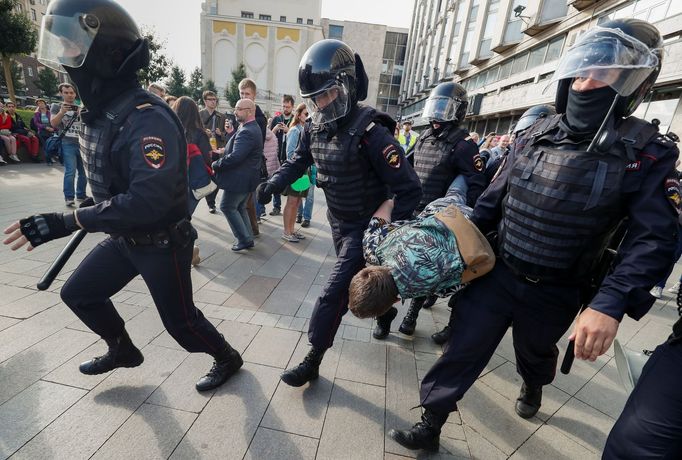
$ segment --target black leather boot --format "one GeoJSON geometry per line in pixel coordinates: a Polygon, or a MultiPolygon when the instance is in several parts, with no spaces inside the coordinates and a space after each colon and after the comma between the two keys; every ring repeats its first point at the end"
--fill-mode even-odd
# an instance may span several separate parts
{"type": "Polygon", "coordinates": [[[376,326],[373,332],[373,337],[378,340],[384,339],[389,335],[390,331],[390,325],[397,315],[397,309],[394,307],[390,307],[390,309],[383,315],[376,318],[376,326]]]}
{"type": "Polygon", "coordinates": [[[209,372],[198,380],[195,386],[198,391],[206,391],[211,390],[220,386],[224,383],[241,368],[243,364],[243,360],[239,352],[234,349],[226,342],[225,347],[222,351],[214,356],[214,362],[209,372]]]}
{"type": "Polygon", "coordinates": [[[447,415],[437,414],[427,409],[422,416],[421,421],[417,422],[410,430],[400,430],[390,429],[389,436],[398,443],[407,449],[414,450],[423,449],[428,451],[437,452],[439,449],[439,436],[443,425],[447,419],[447,415]]]}
{"type": "Polygon", "coordinates": [[[280,377],[283,382],[290,386],[299,387],[310,381],[319,378],[319,367],[326,350],[323,350],[311,347],[310,351],[299,365],[284,371],[280,377]]]}
{"type": "Polygon", "coordinates": [[[427,297],[426,298],[422,306],[422,308],[427,309],[431,308],[436,302],[438,298],[437,296],[433,295],[427,297]]]}
{"type": "Polygon", "coordinates": [[[449,339],[451,334],[451,329],[449,325],[446,325],[442,330],[436,333],[432,334],[431,338],[436,344],[441,345],[445,344],[449,339]]]}
{"type": "Polygon", "coordinates": [[[420,298],[416,298],[411,301],[410,305],[406,314],[399,328],[400,332],[407,335],[413,335],[416,327],[416,322],[420,311],[424,303],[427,298],[422,297],[420,298]]]}
{"type": "Polygon", "coordinates": [[[82,363],[79,367],[80,372],[87,375],[96,375],[108,372],[116,368],[123,367],[129,368],[136,367],[142,364],[144,360],[142,353],[132,342],[125,329],[121,335],[113,339],[105,339],[109,349],[105,354],[82,363]]]}
{"type": "Polygon", "coordinates": [[[515,410],[518,415],[524,419],[528,419],[535,416],[541,406],[542,392],[542,386],[534,387],[527,386],[525,382],[521,386],[520,394],[515,404],[515,410]]]}

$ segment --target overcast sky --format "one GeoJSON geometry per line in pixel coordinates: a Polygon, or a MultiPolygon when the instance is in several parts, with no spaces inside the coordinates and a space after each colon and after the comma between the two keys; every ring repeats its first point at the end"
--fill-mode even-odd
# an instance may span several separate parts
{"type": "MultiPolygon", "coordinates": [[[[158,39],[165,40],[166,54],[188,74],[195,67],[200,67],[199,18],[202,0],[117,0],[132,15],[139,25],[154,27],[158,39]]],[[[349,20],[409,28],[414,0],[322,0],[322,17],[341,20],[349,20]]]]}

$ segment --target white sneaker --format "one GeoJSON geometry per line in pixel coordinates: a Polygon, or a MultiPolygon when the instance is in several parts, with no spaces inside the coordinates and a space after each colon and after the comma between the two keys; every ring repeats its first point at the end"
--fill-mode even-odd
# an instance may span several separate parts
{"type": "Polygon", "coordinates": [[[662,288],[659,286],[654,286],[656,287],[652,288],[650,292],[652,296],[658,299],[662,298],[662,288]]]}
{"type": "Polygon", "coordinates": [[[65,201],[65,205],[68,207],[75,207],[75,201],[72,199],[66,199],[65,201]]]}
{"type": "Polygon", "coordinates": [[[283,239],[286,241],[294,243],[298,243],[299,241],[299,239],[293,234],[289,234],[283,233],[281,237],[283,239]]]}
{"type": "Polygon", "coordinates": [[[668,292],[675,293],[679,290],[680,286],[680,282],[676,282],[672,287],[668,289],[668,292]]]}
{"type": "Polygon", "coordinates": [[[294,231],[293,235],[300,240],[302,240],[306,238],[305,235],[298,231],[294,231]]]}
{"type": "Polygon", "coordinates": [[[9,158],[13,161],[19,163],[20,161],[19,157],[15,154],[14,155],[10,155],[9,158]]]}
{"type": "Polygon", "coordinates": [[[4,166],[8,164],[7,163],[0,155],[0,166],[4,166]]]}

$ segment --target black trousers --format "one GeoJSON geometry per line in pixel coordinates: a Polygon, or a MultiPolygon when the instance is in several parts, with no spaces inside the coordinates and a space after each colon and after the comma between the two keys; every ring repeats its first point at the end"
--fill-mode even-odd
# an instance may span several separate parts
{"type": "Polygon", "coordinates": [[[608,437],[603,454],[604,460],[625,459],[659,459],[670,460],[682,458],[682,392],[679,387],[682,380],[682,343],[671,344],[666,343],[658,346],[644,367],[639,380],[608,437]]]}
{"type": "Polygon", "coordinates": [[[337,261],[321,294],[316,302],[309,326],[308,337],[311,344],[317,349],[326,349],[331,347],[343,316],[348,310],[348,289],[353,276],[359,272],[365,265],[362,242],[364,232],[368,225],[370,218],[354,221],[343,221],[333,216],[328,209],[327,217],[330,224],[333,242],[337,257],[337,261]]]}
{"type": "Polygon", "coordinates": [[[513,325],[513,340],[518,372],[526,383],[533,386],[546,385],[552,381],[556,371],[558,352],[556,344],[574,320],[580,305],[579,288],[575,286],[561,286],[530,282],[513,274],[502,261],[498,261],[490,273],[475,281],[461,292],[451,323],[452,332],[443,354],[425,376],[422,382],[420,394],[422,406],[438,413],[448,413],[456,410],[456,404],[475,381],[488,362],[509,327],[513,325]]]}
{"type": "Polygon", "coordinates": [[[131,246],[121,238],[110,237],[99,244],[90,252],[66,282],[61,291],[61,296],[66,305],[93,331],[105,339],[118,337],[124,330],[124,322],[109,299],[128,284],[138,273],[142,276],[149,289],[166,330],[188,352],[204,352],[214,355],[224,349],[225,341],[216,329],[193,304],[190,268],[193,247],[191,243],[182,248],[163,249],[152,246],[131,246]]]}

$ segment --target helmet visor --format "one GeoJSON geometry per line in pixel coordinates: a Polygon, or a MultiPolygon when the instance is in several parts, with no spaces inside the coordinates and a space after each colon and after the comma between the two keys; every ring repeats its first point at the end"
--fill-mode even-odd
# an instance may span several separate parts
{"type": "Polygon", "coordinates": [[[422,116],[430,121],[445,122],[456,120],[457,111],[462,101],[450,97],[440,96],[436,96],[434,97],[429,97],[425,104],[422,116]]]}
{"type": "Polygon", "coordinates": [[[317,125],[331,122],[340,118],[348,114],[350,110],[350,96],[344,84],[337,84],[328,88],[309,97],[305,97],[304,101],[311,115],[312,122],[317,125]]]}
{"type": "Polygon", "coordinates": [[[607,84],[620,95],[625,97],[631,95],[651,74],[659,64],[657,53],[635,38],[626,34],[619,29],[596,27],[582,35],[577,43],[566,52],[553,76],[551,84],[563,79],[574,78],[590,78],[607,84]]]}
{"type": "Polygon", "coordinates": [[[58,15],[47,15],[43,17],[38,48],[38,61],[56,71],[65,72],[64,66],[76,68],[82,66],[85,60],[99,28],[99,22],[95,16],[82,13],[78,13],[70,17],[58,15]]]}

